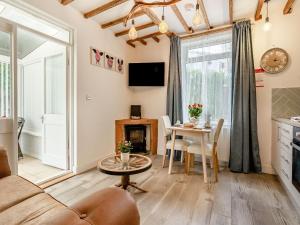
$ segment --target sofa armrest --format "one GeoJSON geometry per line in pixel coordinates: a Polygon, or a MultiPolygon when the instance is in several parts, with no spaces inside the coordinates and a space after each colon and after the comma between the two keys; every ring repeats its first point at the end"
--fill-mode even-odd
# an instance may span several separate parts
{"type": "Polygon", "coordinates": [[[9,165],[6,151],[0,147],[0,178],[7,177],[5,176],[9,176],[11,175],[11,171],[9,165]]]}
{"type": "Polygon", "coordinates": [[[108,188],[101,191],[97,192],[78,202],[70,207],[74,210],[79,214],[81,218],[85,220],[91,224],[98,225],[140,225],[140,219],[138,210],[136,204],[134,200],[128,192],[118,188],[108,188]]]}

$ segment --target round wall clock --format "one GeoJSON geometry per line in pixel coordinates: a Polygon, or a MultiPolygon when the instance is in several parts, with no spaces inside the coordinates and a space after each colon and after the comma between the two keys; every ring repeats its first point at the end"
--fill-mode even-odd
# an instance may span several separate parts
{"type": "Polygon", "coordinates": [[[289,58],[288,55],[288,53],[284,50],[280,48],[273,48],[264,53],[261,60],[261,67],[268,73],[274,74],[282,72],[287,66],[289,58]]]}

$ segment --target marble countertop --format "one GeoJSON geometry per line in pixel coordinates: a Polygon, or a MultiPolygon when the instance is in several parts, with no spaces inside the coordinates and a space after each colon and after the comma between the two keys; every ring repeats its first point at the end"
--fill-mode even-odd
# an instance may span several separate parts
{"type": "Polygon", "coordinates": [[[291,125],[291,126],[300,127],[300,123],[289,120],[291,119],[283,118],[272,118],[272,120],[280,122],[291,125]]]}

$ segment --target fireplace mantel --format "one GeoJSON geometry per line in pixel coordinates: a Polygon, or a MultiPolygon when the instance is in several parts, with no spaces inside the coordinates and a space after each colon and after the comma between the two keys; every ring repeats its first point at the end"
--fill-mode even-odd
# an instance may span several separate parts
{"type": "Polygon", "coordinates": [[[150,126],[150,150],[153,156],[157,154],[158,133],[158,120],[156,119],[149,119],[143,118],[141,119],[136,120],[128,119],[116,120],[115,123],[115,148],[117,152],[118,146],[123,139],[124,141],[124,129],[125,125],[146,125],[150,126]]]}

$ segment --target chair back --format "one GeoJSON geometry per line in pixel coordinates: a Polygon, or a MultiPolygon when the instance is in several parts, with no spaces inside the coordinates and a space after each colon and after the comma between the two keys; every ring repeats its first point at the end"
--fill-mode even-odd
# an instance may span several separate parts
{"type": "Polygon", "coordinates": [[[219,138],[222,128],[222,127],[224,123],[224,119],[219,119],[216,130],[214,136],[214,143],[217,144],[219,138]]]}
{"type": "Polygon", "coordinates": [[[169,116],[165,115],[166,116],[162,116],[162,119],[164,128],[163,132],[165,137],[166,137],[172,134],[172,131],[170,130],[171,126],[171,122],[169,116]]]}

